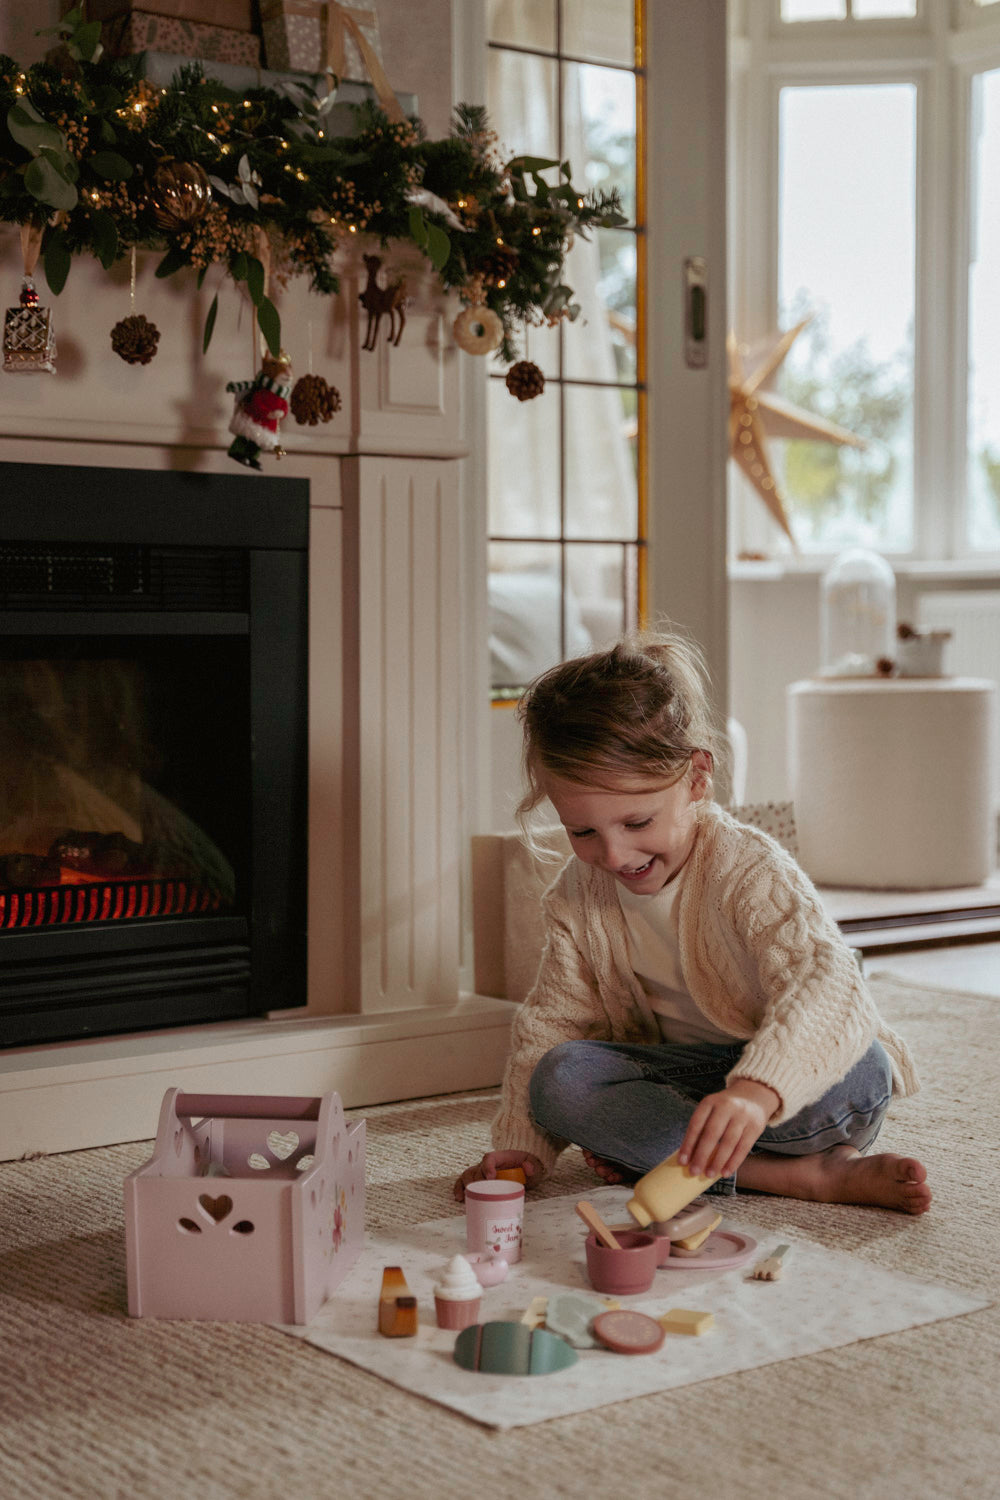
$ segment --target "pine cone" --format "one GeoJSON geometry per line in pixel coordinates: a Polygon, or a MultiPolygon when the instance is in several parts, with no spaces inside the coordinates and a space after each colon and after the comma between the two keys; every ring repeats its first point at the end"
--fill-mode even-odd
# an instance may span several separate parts
{"type": "Polygon", "coordinates": [[[500,246],[487,255],[481,265],[481,272],[486,283],[495,286],[502,282],[506,282],[516,271],[519,263],[518,253],[509,246],[500,246]]]}
{"type": "Polygon", "coordinates": [[[127,317],[119,321],[111,331],[111,342],[114,352],[125,361],[131,364],[148,364],[157,352],[157,345],[160,338],[160,330],[142,314],[127,317]]]}
{"type": "Polygon", "coordinates": [[[296,383],[290,396],[290,407],[297,423],[315,425],[320,422],[328,422],[341,407],[342,403],[340,394],[336,387],[330,386],[322,376],[309,374],[302,376],[296,383]]]}
{"type": "Polygon", "coordinates": [[[545,385],[545,378],[540,368],[532,361],[522,360],[512,365],[506,374],[506,387],[520,401],[530,400],[542,393],[545,385]]]}

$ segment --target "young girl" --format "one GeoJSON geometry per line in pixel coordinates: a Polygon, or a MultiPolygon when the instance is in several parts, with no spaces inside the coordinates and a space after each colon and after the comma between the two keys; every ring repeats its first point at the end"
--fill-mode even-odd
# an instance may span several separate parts
{"type": "Polygon", "coordinates": [[[893,1093],[907,1095],[918,1087],[910,1052],[878,1014],[853,956],[808,878],[788,853],[762,831],[739,823],[712,801],[712,772],[720,739],[712,725],[704,670],[698,651],[679,636],[639,635],[608,650],[562,664],[537,678],[521,700],[527,791],[518,810],[521,823],[547,796],[568,833],[574,854],[544,898],[548,932],[537,980],[514,1022],[492,1150],[458,1179],[454,1194],[461,1200],[467,1183],[519,1164],[535,1186],[570,1141],[581,1147],[588,1162],[607,1182],[632,1181],[675,1151],[695,1174],[720,1177],[716,1191],[748,1189],[822,1201],[873,1204],[919,1215],[931,1203],[925,1168],[916,1160],[887,1154],[863,1155],[875,1140],[893,1093]]]}

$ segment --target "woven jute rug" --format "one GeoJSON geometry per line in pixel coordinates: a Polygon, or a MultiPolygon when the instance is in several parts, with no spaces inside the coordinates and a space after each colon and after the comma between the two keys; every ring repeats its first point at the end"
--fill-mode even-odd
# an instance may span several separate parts
{"type": "MultiPolygon", "coordinates": [[[[127,1319],[121,1180],[149,1156],[149,1142],[0,1165],[0,1493],[8,1500],[227,1497],[472,1497],[501,1492],[528,1500],[608,1491],[661,1498],[705,1491],[726,1500],[808,1500],[830,1497],[988,1500],[1000,1492],[997,1392],[1000,1387],[1000,1319],[996,1307],[513,1431],[495,1432],[267,1326],[127,1319]]],[[[881,974],[872,981],[881,1009],[916,1051],[924,1083],[921,1093],[894,1106],[878,1144],[922,1158],[936,1194],[931,1212],[917,1220],[875,1209],[810,1204],[746,1194],[726,1203],[726,1218],[791,1233],[865,1261],[986,1297],[996,1296],[1000,1216],[997,1210],[1000,998],[928,989],[881,974]]],[[[484,1150],[496,1095],[484,1092],[361,1110],[368,1122],[367,1226],[375,1234],[451,1213],[452,1180],[484,1150]]],[[[546,1196],[589,1193],[597,1184],[577,1152],[567,1152],[542,1191],[546,1196]]],[[[151,1100],[151,1134],[159,1101],[151,1100]]]]}

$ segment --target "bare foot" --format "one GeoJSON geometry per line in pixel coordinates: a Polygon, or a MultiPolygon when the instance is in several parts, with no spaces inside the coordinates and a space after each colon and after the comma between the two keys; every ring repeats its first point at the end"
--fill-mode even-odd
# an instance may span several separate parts
{"type": "Polygon", "coordinates": [[[931,1191],[926,1181],[926,1170],[918,1160],[887,1153],[864,1156],[848,1145],[838,1145],[824,1152],[798,1157],[761,1152],[748,1157],[739,1171],[739,1185],[753,1190],[821,1202],[874,1205],[915,1215],[925,1213],[931,1204],[931,1191]]]}
{"type": "Polygon", "coordinates": [[[636,1181],[636,1175],[630,1172],[619,1164],[607,1160],[596,1155],[585,1148],[581,1148],[585,1160],[592,1170],[608,1184],[630,1183],[636,1181]]]}

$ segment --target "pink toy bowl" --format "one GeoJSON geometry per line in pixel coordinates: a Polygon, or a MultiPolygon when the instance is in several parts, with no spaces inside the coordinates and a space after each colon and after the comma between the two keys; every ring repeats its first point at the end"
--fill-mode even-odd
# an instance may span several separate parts
{"type": "Polygon", "coordinates": [[[611,1295],[634,1295],[648,1290],[652,1284],[658,1265],[661,1252],[659,1241],[652,1235],[635,1231],[625,1231],[614,1234],[621,1248],[613,1250],[599,1241],[593,1232],[588,1234],[585,1245],[588,1276],[595,1291],[611,1295]]]}
{"type": "Polygon", "coordinates": [[[138,1317],[307,1324],[344,1278],[361,1250],[364,1232],[365,1121],[346,1125],[340,1097],[334,1092],[319,1098],[186,1094],[173,1087],[164,1095],[153,1156],[124,1182],[129,1314],[138,1317]]]}

